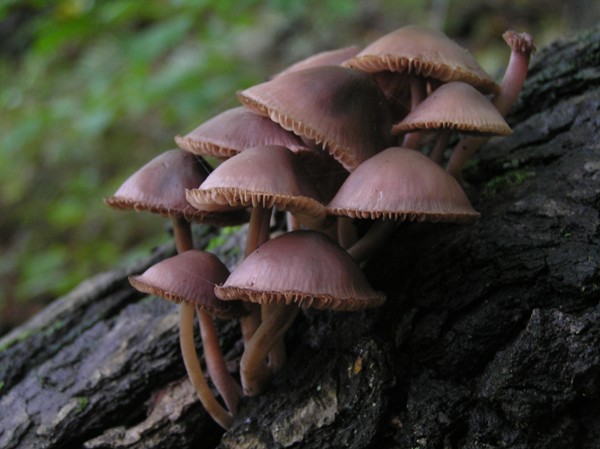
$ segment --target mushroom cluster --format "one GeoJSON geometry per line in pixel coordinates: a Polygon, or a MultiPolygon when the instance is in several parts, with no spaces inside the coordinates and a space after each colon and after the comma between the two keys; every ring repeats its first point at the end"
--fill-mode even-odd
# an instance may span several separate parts
{"type": "Polygon", "coordinates": [[[470,53],[440,32],[416,26],[406,26],[386,35],[362,49],[354,46],[320,53],[295,64],[262,83],[237,92],[241,106],[223,112],[174,140],[180,148],[162,153],[129,178],[106,203],[113,208],[153,211],[172,218],[178,254],[129,279],[137,290],[180,303],[180,340],[185,366],[202,404],[220,426],[230,428],[240,397],[260,394],[286,361],[284,335],[301,309],[309,308],[353,311],[380,306],[386,297],[371,286],[361,271],[361,264],[375,254],[401,221],[470,223],[479,217],[463,190],[460,175],[465,163],[490,135],[507,135],[512,131],[504,119],[516,99],[526,76],[528,60],[535,47],[530,36],[509,31],[503,35],[512,52],[503,80],[498,84],[475,62],[470,53]],[[193,246],[190,223],[194,221],[225,226],[249,221],[244,260],[230,272],[216,256],[193,246]],[[219,345],[214,319],[239,319],[244,347],[238,372],[230,372],[219,345]],[[214,395],[202,370],[194,343],[194,316],[198,317],[207,374],[222,401],[214,395]],[[271,225],[274,215],[286,217],[283,231],[274,236],[271,225]],[[206,161],[207,155],[220,161],[214,170],[206,161]]]}

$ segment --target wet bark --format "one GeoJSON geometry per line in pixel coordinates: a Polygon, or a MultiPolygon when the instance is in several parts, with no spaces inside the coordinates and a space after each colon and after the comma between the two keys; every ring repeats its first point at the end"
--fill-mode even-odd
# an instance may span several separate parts
{"type": "MultiPolygon", "coordinates": [[[[177,341],[176,307],[160,300],[139,295],[128,286],[126,277],[170,253],[168,248],[159,250],[152,258],[90,280],[0,341],[0,448],[160,448],[173,447],[266,448],[593,448],[600,442],[600,52],[600,28],[540,50],[519,103],[510,118],[514,135],[489,141],[465,174],[470,198],[483,217],[475,225],[407,224],[400,227],[388,246],[364,266],[372,285],[386,292],[389,301],[379,310],[356,313],[307,312],[298,319],[287,338],[290,361],[263,396],[243,400],[233,428],[223,434],[202,411],[185,378],[177,341]]],[[[235,323],[220,323],[220,335],[229,360],[240,356],[239,331],[235,323]]]]}

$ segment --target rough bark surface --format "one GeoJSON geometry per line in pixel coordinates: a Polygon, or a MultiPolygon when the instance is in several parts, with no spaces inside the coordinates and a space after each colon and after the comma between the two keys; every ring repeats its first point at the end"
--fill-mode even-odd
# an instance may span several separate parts
{"type": "MultiPolygon", "coordinates": [[[[176,307],[155,298],[142,297],[127,286],[126,277],[169,253],[163,248],[147,261],[93,278],[0,340],[0,448],[69,448],[320,448],[594,448],[600,445],[600,31],[594,29],[538,52],[521,99],[510,119],[514,135],[488,142],[466,173],[469,194],[483,218],[472,226],[409,224],[399,227],[391,243],[364,267],[373,285],[387,293],[388,301],[380,310],[342,314],[309,312],[301,316],[288,335],[289,362],[264,395],[244,400],[233,428],[223,435],[199,406],[184,375],[177,339],[176,307]]],[[[230,360],[240,355],[239,331],[234,323],[220,323],[221,336],[230,360]]]]}

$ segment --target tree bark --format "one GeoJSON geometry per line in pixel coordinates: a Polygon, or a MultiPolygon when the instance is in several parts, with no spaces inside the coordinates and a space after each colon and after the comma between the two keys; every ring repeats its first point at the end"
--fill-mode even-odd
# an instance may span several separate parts
{"type": "MultiPolygon", "coordinates": [[[[169,447],[236,448],[503,448],[595,448],[600,440],[600,27],[542,49],[536,56],[524,92],[509,119],[514,135],[489,141],[465,173],[470,198],[483,217],[470,226],[414,223],[402,224],[389,244],[364,266],[373,285],[387,294],[388,300],[381,309],[355,313],[307,312],[301,315],[287,336],[289,362],[264,395],[243,400],[232,428],[224,434],[203,412],[186,379],[178,348],[176,308],[162,300],[140,296],[129,287],[125,278],[171,253],[164,247],[149,259],[91,279],[0,340],[0,448],[165,448],[169,447]]],[[[238,360],[242,348],[236,323],[219,323],[220,335],[229,360],[238,360]]]]}

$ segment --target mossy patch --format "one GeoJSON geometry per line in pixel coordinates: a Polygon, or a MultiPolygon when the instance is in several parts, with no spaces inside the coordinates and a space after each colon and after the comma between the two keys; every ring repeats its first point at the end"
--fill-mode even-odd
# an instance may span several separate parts
{"type": "Polygon", "coordinates": [[[520,185],[526,180],[536,176],[535,172],[524,170],[512,170],[500,176],[495,177],[485,184],[483,191],[483,197],[492,197],[508,188],[514,187],[520,185]]]}

